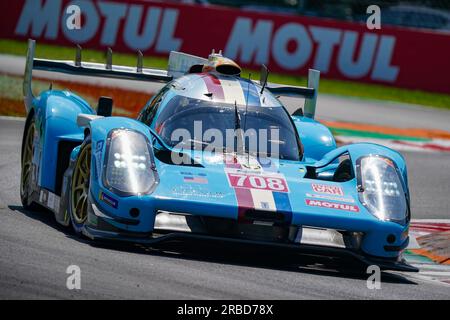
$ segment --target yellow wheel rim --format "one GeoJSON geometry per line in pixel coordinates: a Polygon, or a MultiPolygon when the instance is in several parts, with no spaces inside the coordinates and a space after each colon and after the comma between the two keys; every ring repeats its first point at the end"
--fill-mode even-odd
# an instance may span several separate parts
{"type": "Polygon", "coordinates": [[[87,211],[89,188],[90,171],[91,155],[91,144],[87,144],[81,151],[76,164],[73,174],[72,178],[71,195],[71,208],[75,221],[80,224],[86,220],[87,216],[87,211]]]}
{"type": "Polygon", "coordinates": [[[21,180],[20,191],[22,196],[25,195],[25,189],[29,184],[31,176],[32,170],[33,147],[33,143],[35,131],[35,125],[33,121],[29,126],[26,136],[25,141],[23,152],[22,163],[21,180]]]}

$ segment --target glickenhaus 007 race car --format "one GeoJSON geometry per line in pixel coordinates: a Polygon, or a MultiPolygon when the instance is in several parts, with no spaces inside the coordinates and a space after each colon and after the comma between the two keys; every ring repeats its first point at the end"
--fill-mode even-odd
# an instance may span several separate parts
{"type": "Polygon", "coordinates": [[[82,62],[79,47],[74,61],[54,61],[34,58],[35,42],[30,39],[23,85],[27,116],[22,145],[22,166],[20,195],[24,208],[31,209],[38,205],[53,211],[59,223],[73,227],[76,233],[97,240],[117,240],[150,245],[164,241],[191,239],[229,241],[258,246],[286,247],[301,252],[312,252],[322,255],[349,255],[367,264],[375,264],[384,269],[417,271],[403,260],[402,253],[409,241],[410,201],[405,160],[399,153],[381,145],[361,143],[337,147],[335,140],[328,128],[314,120],[319,77],[319,71],[309,70],[308,87],[283,86],[267,83],[268,71],[263,65],[260,82],[240,77],[241,69],[237,64],[218,53],[202,58],[171,51],[168,71],[143,68],[141,54],[135,68],[113,65],[109,49],[106,64],[82,62]],[[112,99],[101,97],[96,110],[74,93],[49,89],[34,97],[31,90],[32,69],[80,75],[130,79],[167,83],[142,109],[137,119],[112,116],[112,99]],[[305,98],[305,105],[290,115],[276,96],[296,96],[305,98]],[[218,137],[228,137],[231,129],[231,143],[217,144],[218,137]],[[250,138],[261,133],[264,137],[253,144],[250,138]]]}

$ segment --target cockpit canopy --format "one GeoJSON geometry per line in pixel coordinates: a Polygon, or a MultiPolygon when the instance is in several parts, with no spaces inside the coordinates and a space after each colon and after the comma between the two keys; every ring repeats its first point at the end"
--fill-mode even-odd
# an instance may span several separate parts
{"type": "Polygon", "coordinates": [[[184,76],[168,84],[154,99],[158,99],[159,103],[149,103],[148,110],[144,109],[141,119],[153,128],[160,136],[168,146],[185,148],[231,152],[239,152],[239,139],[241,139],[244,152],[258,157],[275,157],[288,160],[301,160],[301,147],[295,127],[288,113],[278,99],[265,89],[262,93],[261,86],[249,80],[233,76],[227,76],[211,73],[202,73],[184,76]],[[145,120],[145,112],[153,114],[152,119],[145,120]]]}

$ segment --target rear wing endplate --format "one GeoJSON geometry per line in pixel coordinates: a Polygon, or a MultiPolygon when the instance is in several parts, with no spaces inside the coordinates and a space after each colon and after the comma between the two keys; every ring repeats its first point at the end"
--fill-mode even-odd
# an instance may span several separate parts
{"type": "Polygon", "coordinates": [[[192,67],[202,65],[208,64],[208,59],[180,52],[175,51],[171,51],[169,57],[168,74],[176,78],[177,78],[185,74],[190,72],[192,67]]]}
{"type": "Polygon", "coordinates": [[[318,91],[320,78],[320,71],[312,69],[309,69],[307,87],[291,86],[276,84],[269,83],[265,88],[275,95],[281,96],[294,97],[300,97],[305,98],[304,108],[303,115],[310,118],[314,118],[315,114],[318,91]]]}

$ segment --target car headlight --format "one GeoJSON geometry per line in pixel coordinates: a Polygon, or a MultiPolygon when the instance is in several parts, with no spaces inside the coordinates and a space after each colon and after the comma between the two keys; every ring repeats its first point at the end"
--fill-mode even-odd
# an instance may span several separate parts
{"type": "Polygon", "coordinates": [[[137,195],[150,193],[154,188],[158,180],[150,145],[147,138],[140,133],[132,130],[124,129],[115,129],[110,132],[108,137],[107,144],[103,183],[107,188],[119,195],[137,195]]]}
{"type": "Polygon", "coordinates": [[[359,159],[357,164],[359,173],[358,180],[359,198],[362,204],[375,216],[381,220],[387,221],[391,221],[403,224],[407,221],[409,215],[409,211],[404,188],[397,166],[393,161],[387,158],[379,156],[367,156],[359,159]]]}

